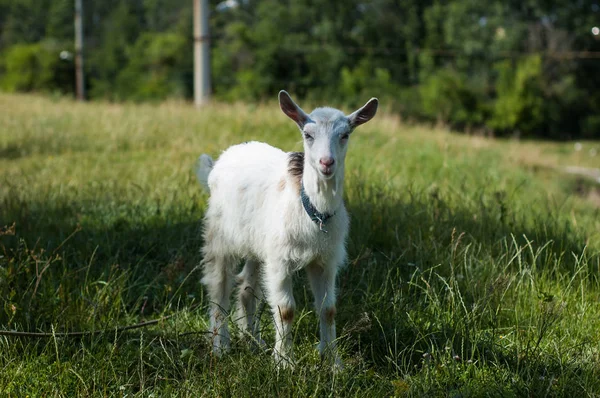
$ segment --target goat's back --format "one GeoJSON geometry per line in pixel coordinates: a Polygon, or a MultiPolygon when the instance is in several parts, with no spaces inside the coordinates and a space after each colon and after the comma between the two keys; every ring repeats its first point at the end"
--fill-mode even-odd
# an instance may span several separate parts
{"type": "Polygon", "coordinates": [[[211,191],[218,195],[224,195],[231,199],[251,189],[259,191],[259,187],[265,188],[269,184],[277,180],[286,169],[287,154],[281,150],[261,142],[249,142],[233,146],[224,151],[215,163],[207,181],[211,191]]]}
{"type": "Polygon", "coordinates": [[[221,245],[223,251],[231,251],[241,256],[246,256],[251,252],[255,254],[261,240],[266,239],[264,226],[267,220],[273,217],[273,213],[280,213],[283,200],[282,195],[277,192],[277,184],[287,172],[287,153],[264,143],[249,142],[229,147],[216,161],[208,177],[208,183],[211,195],[205,221],[207,238],[216,238],[214,244],[221,245]]]}

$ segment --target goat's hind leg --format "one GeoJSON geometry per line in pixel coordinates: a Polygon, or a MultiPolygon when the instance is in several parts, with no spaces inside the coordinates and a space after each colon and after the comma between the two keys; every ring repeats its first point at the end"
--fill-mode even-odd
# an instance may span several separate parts
{"type": "Polygon", "coordinates": [[[230,305],[230,300],[233,284],[233,276],[231,271],[232,267],[233,259],[221,256],[212,256],[205,253],[205,257],[203,261],[203,276],[201,281],[206,288],[210,302],[210,329],[212,333],[213,354],[220,355],[223,351],[227,351],[230,346],[230,336],[227,321],[230,305]]]}
{"type": "Polygon", "coordinates": [[[262,291],[260,283],[260,262],[254,259],[248,259],[245,264],[242,270],[236,277],[239,284],[236,317],[237,324],[243,332],[252,336],[255,344],[261,346],[265,345],[260,336],[260,311],[259,304],[262,298],[262,291]]]}

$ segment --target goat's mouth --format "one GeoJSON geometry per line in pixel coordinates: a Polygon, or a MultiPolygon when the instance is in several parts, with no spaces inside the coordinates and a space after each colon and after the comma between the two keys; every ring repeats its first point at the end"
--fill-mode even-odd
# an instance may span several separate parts
{"type": "Polygon", "coordinates": [[[332,178],[335,172],[335,171],[334,167],[326,167],[322,166],[320,167],[319,168],[319,173],[326,179],[332,178]]]}

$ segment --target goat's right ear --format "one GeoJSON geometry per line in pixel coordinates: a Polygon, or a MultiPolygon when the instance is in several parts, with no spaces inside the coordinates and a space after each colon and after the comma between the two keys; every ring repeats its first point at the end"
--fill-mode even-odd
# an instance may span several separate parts
{"type": "Polygon", "coordinates": [[[302,130],[304,126],[310,119],[306,113],[297,105],[295,103],[287,92],[282,89],[279,93],[279,102],[281,110],[298,125],[301,130],[302,130]]]}

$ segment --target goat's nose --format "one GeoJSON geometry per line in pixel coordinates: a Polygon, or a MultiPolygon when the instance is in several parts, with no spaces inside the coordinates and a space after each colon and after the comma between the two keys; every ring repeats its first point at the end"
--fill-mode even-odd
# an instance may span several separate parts
{"type": "Polygon", "coordinates": [[[335,161],[332,157],[324,157],[320,159],[320,164],[324,166],[328,167],[333,165],[335,161]]]}

